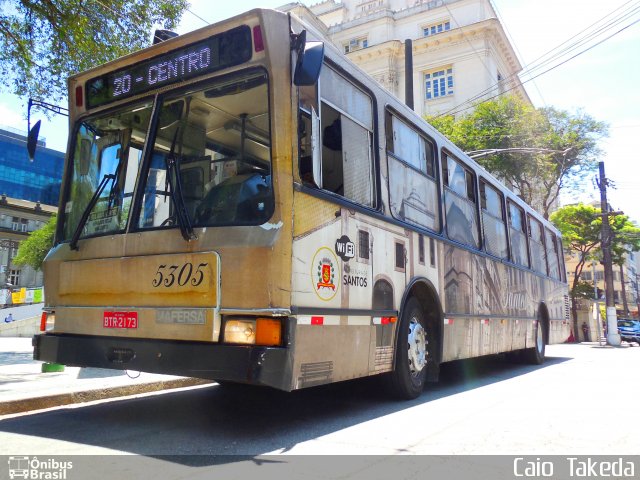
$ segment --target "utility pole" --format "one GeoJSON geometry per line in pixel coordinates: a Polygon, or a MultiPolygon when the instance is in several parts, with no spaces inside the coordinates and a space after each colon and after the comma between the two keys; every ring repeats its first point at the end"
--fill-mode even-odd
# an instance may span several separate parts
{"type": "Polygon", "coordinates": [[[609,222],[609,209],[607,199],[607,180],[605,174],[604,162],[599,162],[599,186],[601,198],[602,223],[601,232],[601,246],[603,257],[605,287],[606,307],[607,329],[607,344],[614,346],[621,346],[621,338],[618,332],[616,310],[614,301],[613,272],[611,249],[612,234],[609,222]]]}
{"type": "Polygon", "coordinates": [[[600,345],[602,336],[601,333],[602,324],[601,326],[600,311],[599,300],[597,284],[596,277],[596,264],[595,259],[592,263],[592,271],[594,286],[594,308],[595,310],[594,315],[596,322],[597,327],[598,341],[600,345]]]}

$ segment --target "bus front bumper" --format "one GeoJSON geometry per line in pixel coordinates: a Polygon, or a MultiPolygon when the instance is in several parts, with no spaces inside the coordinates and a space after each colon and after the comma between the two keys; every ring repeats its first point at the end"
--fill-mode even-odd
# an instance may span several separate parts
{"type": "Polygon", "coordinates": [[[48,333],[34,336],[32,342],[34,349],[34,359],[72,366],[127,370],[219,380],[267,386],[287,391],[291,390],[291,366],[290,349],[283,347],[242,346],[201,342],[148,339],[132,339],[117,337],[91,336],[48,333]]]}

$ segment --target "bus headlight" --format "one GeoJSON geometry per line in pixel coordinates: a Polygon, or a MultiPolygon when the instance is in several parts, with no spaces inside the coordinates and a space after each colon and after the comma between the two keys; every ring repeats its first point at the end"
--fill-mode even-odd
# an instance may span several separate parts
{"type": "Polygon", "coordinates": [[[255,344],[255,338],[256,322],[253,320],[243,320],[235,319],[225,321],[224,337],[225,343],[255,344]]]}
{"type": "Polygon", "coordinates": [[[280,346],[282,339],[282,325],[280,319],[268,318],[257,318],[253,319],[243,318],[230,318],[225,321],[224,326],[224,343],[247,344],[269,346],[280,346]]]}

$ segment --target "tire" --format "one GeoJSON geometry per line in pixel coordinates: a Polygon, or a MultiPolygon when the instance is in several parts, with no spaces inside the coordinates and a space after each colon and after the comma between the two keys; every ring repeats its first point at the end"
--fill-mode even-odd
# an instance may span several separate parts
{"type": "Polygon", "coordinates": [[[545,327],[539,316],[536,323],[536,328],[534,337],[535,347],[523,350],[522,355],[523,361],[528,364],[539,365],[544,362],[545,354],[545,327]]]}
{"type": "Polygon", "coordinates": [[[408,400],[417,398],[422,392],[426,382],[428,362],[435,357],[431,354],[435,341],[429,341],[430,332],[427,327],[423,308],[416,298],[412,297],[406,303],[401,319],[396,337],[395,362],[395,370],[388,375],[388,386],[391,394],[395,397],[408,400]]]}

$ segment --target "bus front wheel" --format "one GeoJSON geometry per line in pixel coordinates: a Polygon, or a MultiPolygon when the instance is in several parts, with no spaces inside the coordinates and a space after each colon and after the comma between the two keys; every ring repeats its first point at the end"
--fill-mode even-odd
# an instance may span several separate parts
{"type": "Polygon", "coordinates": [[[395,366],[394,371],[389,374],[388,380],[391,393],[397,397],[405,399],[415,399],[422,393],[426,379],[428,363],[430,359],[429,331],[426,322],[423,307],[416,298],[412,297],[407,301],[401,318],[396,337],[395,366]]]}

